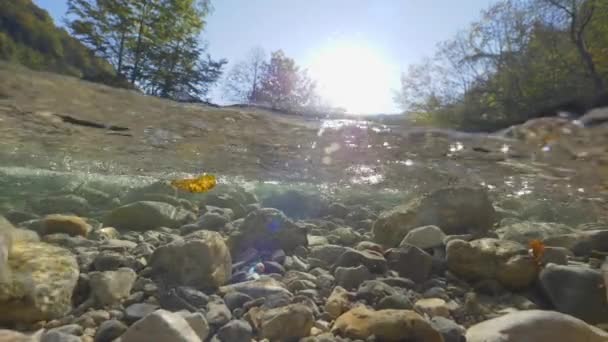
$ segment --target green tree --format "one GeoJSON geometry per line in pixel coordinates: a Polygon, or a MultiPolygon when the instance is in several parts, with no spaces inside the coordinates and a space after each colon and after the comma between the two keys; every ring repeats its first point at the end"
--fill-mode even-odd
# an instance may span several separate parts
{"type": "Polygon", "coordinates": [[[100,56],[110,61],[119,72],[133,84],[141,88],[148,94],[170,98],[185,97],[204,97],[212,84],[216,82],[221,74],[225,60],[213,61],[205,52],[205,45],[198,39],[205,26],[205,19],[211,9],[209,0],[68,0],[68,25],[73,33],[100,56]]]}
{"type": "Polygon", "coordinates": [[[605,5],[600,8],[600,3],[606,1],[590,0],[539,0],[551,6],[547,11],[556,10],[558,13],[554,16],[554,20],[564,25],[569,34],[569,38],[575,46],[580,57],[581,61],[593,83],[597,93],[606,92],[606,85],[604,80],[601,76],[592,54],[589,48],[589,43],[587,39],[587,31],[592,21],[593,17],[597,15],[596,10],[606,9],[605,5]]]}
{"type": "Polygon", "coordinates": [[[433,58],[412,67],[402,76],[402,84],[394,99],[408,115],[415,120],[438,125],[447,125],[467,130],[495,130],[508,125],[522,122],[532,117],[551,113],[550,108],[558,106],[566,100],[575,99],[589,100],[592,96],[605,90],[605,83],[608,76],[608,60],[605,56],[608,48],[608,3],[594,0],[501,0],[482,12],[482,16],[467,29],[460,32],[452,39],[440,44],[433,58]]]}
{"type": "Polygon", "coordinates": [[[68,6],[67,15],[74,18],[66,22],[73,35],[90,48],[98,55],[111,63],[119,74],[124,75],[123,70],[123,64],[126,53],[126,45],[129,38],[134,22],[133,3],[129,0],[68,0],[67,4],[68,6]]]}

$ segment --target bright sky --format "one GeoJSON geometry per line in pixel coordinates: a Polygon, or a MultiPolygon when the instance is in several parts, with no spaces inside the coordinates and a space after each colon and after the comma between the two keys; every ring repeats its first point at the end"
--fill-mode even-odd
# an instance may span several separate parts
{"type": "MultiPolygon", "coordinates": [[[[281,49],[298,64],[309,69],[310,74],[317,80],[321,94],[333,105],[346,108],[349,112],[364,113],[390,113],[399,111],[392,99],[394,90],[399,88],[399,75],[407,66],[431,55],[437,43],[450,37],[478,17],[481,10],[488,7],[494,0],[288,0],[212,0],[214,11],[208,19],[208,24],[203,37],[208,43],[209,51],[214,58],[226,58],[232,62],[242,59],[253,46],[261,46],[268,52],[281,49]]],[[[33,0],[39,6],[48,10],[59,24],[65,13],[66,0],[33,0]]],[[[213,101],[222,102],[220,92],[217,88],[213,95],[213,101]]]]}

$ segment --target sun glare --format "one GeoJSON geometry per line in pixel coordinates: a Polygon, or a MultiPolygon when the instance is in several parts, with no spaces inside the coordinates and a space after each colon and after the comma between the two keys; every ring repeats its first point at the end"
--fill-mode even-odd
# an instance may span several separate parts
{"type": "Polygon", "coordinates": [[[316,80],[320,96],[332,106],[346,109],[348,113],[357,114],[382,113],[393,111],[392,94],[391,90],[394,86],[395,80],[399,73],[385,60],[381,54],[365,44],[345,43],[339,43],[319,49],[312,58],[309,71],[312,78],[316,80]]]}

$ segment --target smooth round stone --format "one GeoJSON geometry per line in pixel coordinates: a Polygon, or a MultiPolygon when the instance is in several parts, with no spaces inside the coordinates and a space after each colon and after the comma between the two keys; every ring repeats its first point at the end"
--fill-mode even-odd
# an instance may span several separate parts
{"type": "Polygon", "coordinates": [[[140,319],[153,312],[160,307],[157,305],[146,303],[137,303],[129,306],[125,309],[125,320],[130,323],[132,323],[140,319]]]}
{"type": "Polygon", "coordinates": [[[79,337],[69,334],[57,331],[50,331],[43,335],[42,340],[44,342],[81,342],[81,339],[79,337]]]}
{"type": "Polygon", "coordinates": [[[123,323],[117,320],[109,320],[102,323],[97,330],[95,335],[94,342],[111,342],[120,336],[126,331],[128,327],[123,323]]]}
{"type": "Polygon", "coordinates": [[[242,308],[245,303],[251,301],[252,299],[251,297],[245,294],[238,292],[228,292],[224,297],[224,301],[226,305],[232,311],[233,311],[238,308],[242,308]]]}
{"type": "Polygon", "coordinates": [[[413,308],[413,304],[407,295],[399,294],[394,294],[381,299],[376,306],[376,310],[389,309],[410,310],[413,308]]]}
{"type": "Polygon", "coordinates": [[[221,341],[240,342],[249,342],[252,337],[252,329],[251,325],[247,322],[243,320],[232,320],[220,328],[217,334],[221,341]]]}
{"type": "Polygon", "coordinates": [[[56,331],[61,333],[66,334],[77,336],[78,336],[82,335],[83,331],[83,327],[77,324],[69,324],[67,325],[61,326],[50,330],[48,331],[56,331]]]}
{"type": "Polygon", "coordinates": [[[265,273],[271,273],[284,274],[285,272],[285,268],[280,264],[276,262],[272,261],[265,261],[263,262],[265,269],[265,273]]]}

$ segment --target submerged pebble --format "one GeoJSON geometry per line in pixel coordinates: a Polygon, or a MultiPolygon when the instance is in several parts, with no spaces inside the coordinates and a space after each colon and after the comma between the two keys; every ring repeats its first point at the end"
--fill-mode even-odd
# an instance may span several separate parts
{"type": "MultiPolygon", "coordinates": [[[[390,341],[407,338],[425,341],[462,342],[465,335],[474,342],[490,336],[484,321],[506,327],[505,336],[517,336],[516,329],[529,329],[515,320],[518,310],[539,322],[561,322],[564,318],[546,310],[555,309],[588,322],[574,324],[575,330],[602,335],[586,324],[608,323],[608,305],[598,263],[581,255],[581,246],[603,247],[604,235],[594,228],[573,235],[561,225],[509,220],[494,234],[492,225],[496,222],[496,212],[489,207],[487,194],[473,188],[444,189],[392,209],[324,202],[299,213],[292,211],[292,201],[281,205],[290,215],[258,203],[255,196],[230,192],[207,195],[204,200],[180,200],[170,194],[154,192],[154,196],[133,192],[133,200],[122,206],[107,207],[103,226],[88,218],[54,214],[22,224],[40,232],[49,244],[25,238],[4,251],[11,274],[8,287],[0,282],[0,292],[12,298],[27,296],[35,301],[20,303],[19,310],[0,300],[7,314],[0,315],[6,322],[31,332],[39,320],[48,320],[46,338],[102,342],[120,338],[121,342],[167,340],[194,341],[232,341],[267,340],[335,341],[375,339],[390,341]],[[547,239],[542,257],[536,260],[524,242],[528,235],[547,239]],[[373,227],[361,228],[355,224],[363,220],[375,220],[373,227]],[[538,280],[544,297],[535,294],[534,281],[538,280]],[[543,227],[540,233],[531,235],[529,227],[543,227]],[[40,222],[47,222],[46,230],[38,230],[40,222]]],[[[287,194],[285,200],[309,198],[287,194]]]]}

